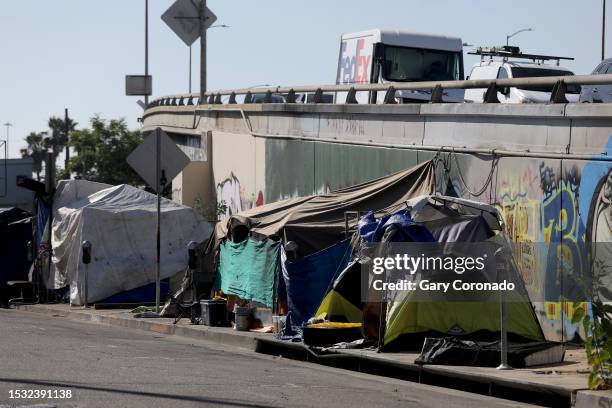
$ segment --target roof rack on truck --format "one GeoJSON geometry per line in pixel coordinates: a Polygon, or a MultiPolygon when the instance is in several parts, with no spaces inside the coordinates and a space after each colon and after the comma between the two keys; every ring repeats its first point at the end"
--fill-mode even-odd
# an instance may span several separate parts
{"type": "Polygon", "coordinates": [[[538,61],[543,62],[553,60],[559,65],[560,60],[574,60],[574,58],[569,57],[551,56],[547,55],[529,54],[522,53],[519,47],[513,46],[504,46],[500,47],[480,47],[467,53],[471,55],[480,55],[483,61],[485,56],[494,57],[502,57],[505,61],[509,58],[527,59],[533,61],[534,63],[538,61]]]}

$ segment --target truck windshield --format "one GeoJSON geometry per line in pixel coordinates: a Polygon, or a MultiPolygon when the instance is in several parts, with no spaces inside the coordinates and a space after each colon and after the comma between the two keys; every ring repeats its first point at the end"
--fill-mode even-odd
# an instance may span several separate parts
{"type": "Polygon", "coordinates": [[[461,54],[457,52],[390,46],[384,46],[383,78],[388,81],[426,81],[461,80],[461,54]]]}
{"type": "MultiPolygon", "coordinates": [[[[541,77],[560,76],[568,76],[575,75],[571,72],[562,70],[541,68],[519,67],[511,67],[513,78],[541,77]]],[[[537,86],[519,87],[518,89],[541,92],[552,92],[553,86],[537,86]]],[[[568,85],[567,89],[567,93],[574,94],[580,94],[581,89],[580,86],[574,85],[568,85]]]]}

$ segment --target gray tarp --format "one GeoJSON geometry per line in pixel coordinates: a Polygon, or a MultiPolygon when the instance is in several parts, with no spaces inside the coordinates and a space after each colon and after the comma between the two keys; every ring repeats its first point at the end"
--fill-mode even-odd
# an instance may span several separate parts
{"type": "MultiPolygon", "coordinates": [[[[89,266],[89,302],[95,302],[121,292],[137,288],[155,281],[156,235],[156,217],[157,201],[155,195],[128,185],[112,186],[80,180],[61,181],[54,197],[53,232],[53,275],[47,278],[48,288],[59,288],[70,284],[70,304],[77,305],[83,304],[84,266],[81,261],[81,244],[84,239],[92,242],[92,260],[89,266]]],[[[209,238],[212,228],[203,218],[192,209],[162,198],[161,210],[161,278],[166,279],[187,267],[187,245],[189,241],[202,242],[209,238]]]]}
{"type": "Polygon", "coordinates": [[[228,236],[234,237],[249,232],[254,235],[272,238],[282,238],[285,242],[294,241],[298,246],[298,255],[305,256],[321,250],[345,238],[345,224],[344,215],[346,211],[363,211],[388,209],[392,207],[401,208],[410,198],[433,194],[435,189],[434,165],[432,161],[427,161],[412,168],[378,179],[323,195],[316,195],[295,198],[265,205],[233,215],[226,223],[218,223],[215,232],[215,247],[228,236]]]}

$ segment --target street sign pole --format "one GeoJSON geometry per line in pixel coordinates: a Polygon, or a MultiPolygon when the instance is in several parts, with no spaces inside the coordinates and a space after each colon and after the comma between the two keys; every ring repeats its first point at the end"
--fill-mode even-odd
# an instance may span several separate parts
{"type": "MultiPolygon", "coordinates": [[[[149,64],[148,63],[148,30],[148,0],[145,0],[145,77],[148,77],[149,64]]],[[[145,101],[144,102],[147,107],[148,105],[149,96],[146,93],[144,96],[145,101]]]]}
{"type": "Polygon", "coordinates": [[[156,211],[156,251],[155,262],[156,310],[159,314],[160,308],[161,251],[161,199],[162,191],[167,182],[177,176],[190,162],[189,158],[172,140],[161,128],[157,128],[144,138],[146,139],[126,158],[127,163],[135,170],[150,187],[155,189],[157,194],[156,211]]]}
{"type": "Polygon", "coordinates": [[[200,60],[200,104],[204,103],[206,90],[207,90],[207,67],[206,62],[207,50],[206,46],[207,42],[206,34],[207,36],[206,13],[207,8],[206,4],[206,0],[202,0],[200,6],[200,22],[199,26],[200,30],[201,53],[200,60]]]}
{"type": "Polygon", "coordinates": [[[156,142],[156,181],[157,203],[157,214],[156,237],[156,313],[160,313],[160,254],[161,250],[160,237],[161,213],[160,205],[161,201],[160,195],[161,169],[161,129],[157,128],[155,132],[156,142]]]}

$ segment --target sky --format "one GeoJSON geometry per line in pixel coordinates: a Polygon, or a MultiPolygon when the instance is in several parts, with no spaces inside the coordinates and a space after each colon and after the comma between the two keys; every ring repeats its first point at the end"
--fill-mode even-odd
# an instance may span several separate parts
{"type": "MultiPolygon", "coordinates": [[[[526,52],[575,57],[575,61],[564,64],[578,74],[589,74],[600,60],[602,0],[511,0],[308,0],[208,0],[208,6],[228,28],[215,28],[208,31],[208,89],[236,88],[260,85],[306,85],[335,83],[340,34],[374,28],[386,28],[458,36],[473,46],[504,44],[508,34],[523,28],[534,28],[515,37],[510,41],[526,52]]],[[[138,118],[143,110],[136,104],[139,97],[125,96],[125,74],[144,74],[144,0],[0,0],[0,125],[10,121],[9,157],[20,157],[19,150],[25,146],[24,138],[32,131],[46,131],[49,116],[63,116],[66,107],[81,129],[89,125],[90,118],[97,114],[106,119],[124,118],[133,130],[139,127],[138,118]]],[[[153,97],[188,92],[188,48],[159,18],[175,0],[149,0],[149,70],[153,78],[153,97]]],[[[193,90],[199,89],[199,40],[193,47],[193,90]]],[[[608,30],[606,56],[612,56],[612,24],[608,30]]],[[[477,60],[475,56],[465,56],[466,74],[477,60]]],[[[0,140],[6,139],[6,126],[0,126],[0,140]]]]}

